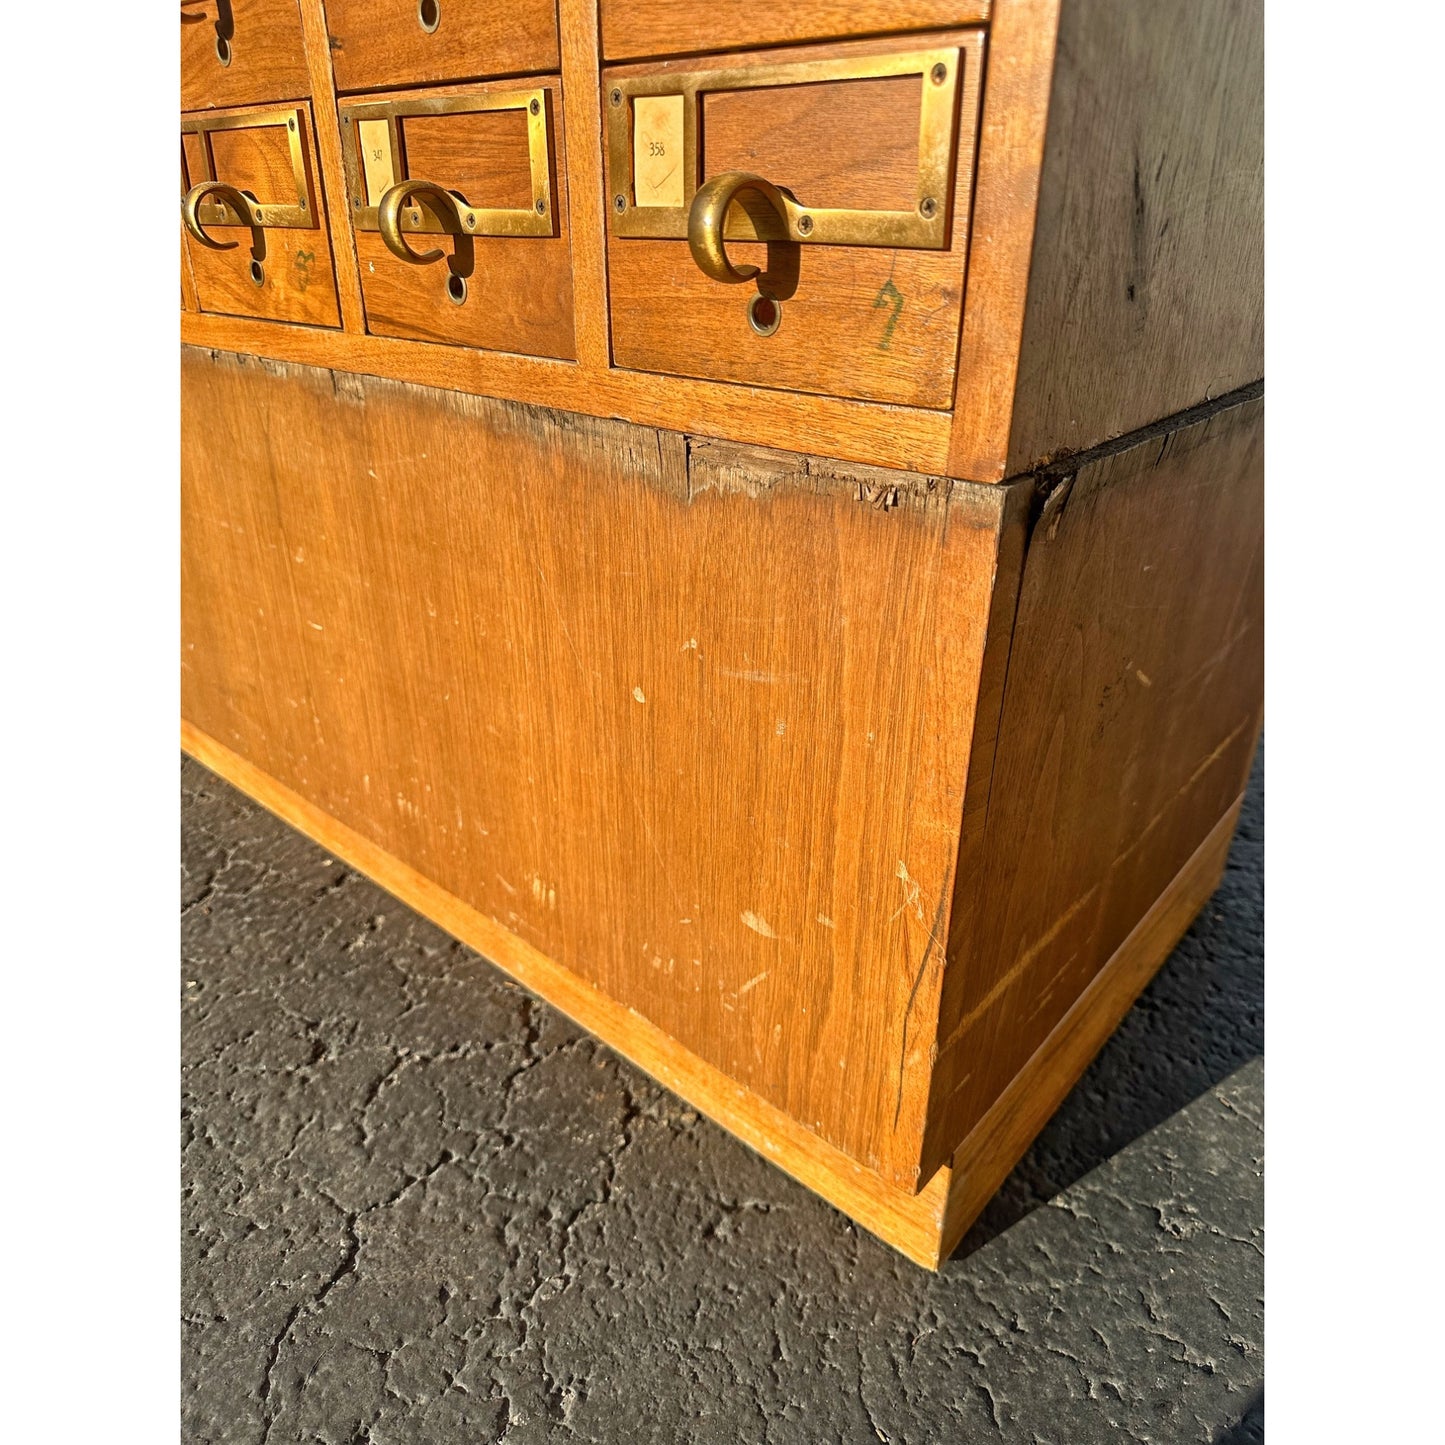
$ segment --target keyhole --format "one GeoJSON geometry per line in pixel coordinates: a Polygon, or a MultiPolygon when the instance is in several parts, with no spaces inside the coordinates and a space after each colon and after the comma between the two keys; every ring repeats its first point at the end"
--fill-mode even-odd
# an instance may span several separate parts
{"type": "Polygon", "coordinates": [[[252,259],[249,264],[249,273],[251,281],[259,288],[264,287],[264,269],[262,263],[256,259],[252,259]]]}
{"type": "Polygon", "coordinates": [[[446,284],[447,293],[451,301],[458,306],[463,305],[467,298],[468,290],[465,278],[454,273],[449,275],[446,284]]]}
{"type": "Polygon", "coordinates": [[[748,321],[753,330],[760,336],[767,337],[776,333],[781,323],[781,303],[775,299],[760,293],[751,298],[748,308],[748,321]]]}
{"type": "Polygon", "coordinates": [[[439,0],[419,0],[418,9],[418,22],[423,31],[429,34],[435,32],[439,26],[440,16],[440,7],[439,0]]]}
{"type": "Polygon", "coordinates": [[[224,67],[229,66],[232,60],[232,47],[231,43],[235,30],[231,0],[218,0],[215,27],[216,34],[215,49],[218,61],[224,67]]]}

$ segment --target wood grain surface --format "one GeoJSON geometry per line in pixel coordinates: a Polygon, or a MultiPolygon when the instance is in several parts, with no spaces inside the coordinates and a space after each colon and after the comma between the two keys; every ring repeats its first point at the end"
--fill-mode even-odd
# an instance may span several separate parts
{"type": "Polygon", "coordinates": [[[1033,530],[1025,560],[991,778],[986,793],[970,792],[948,944],[949,967],[939,1007],[938,1057],[923,1173],[943,1163],[994,1102],[1244,788],[1263,712],[1263,403],[1258,398],[1087,464],[1054,488],[1033,530]]]}
{"type": "Polygon", "coordinates": [[[186,752],[352,867],[480,953],[749,1146],[916,1263],[930,1269],[937,1267],[952,1175],[940,1169],[926,1189],[916,1194],[890,1185],[697,1056],[634,1011],[623,1007],[486,915],[468,905],[183,720],[180,739],[186,752]]]}
{"type": "Polygon", "coordinates": [[[481,3],[477,0],[437,0],[437,24],[430,33],[420,25],[417,0],[326,0],[325,7],[337,87],[344,92],[557,71],[559,56],[556,0],[507,0],[506,4],[481,3]]]}
{"type": "MultiPolygon", "coordinates": [[[[323,0],[300,0],[307,76],[281,88],[322,97],[315,115],[344,330],[308,332],[193,310],[183,314],[182,337],[191,343],[349,368],[638,422],[990,482],[1213,397],[1260,375],[1258,0],[1205,0],[1198,6],[1124,6],[1069,0],[1065,49],[1058,48],[1061,0],[848,7],[809,3],[773,13],[726,3],[698,9],[666,0],[603,4],[601,22],[611,58],[735,59],[750,46],[894,32],[889,44],[915,44],[933,26],[988,21],[988,61],[966,264],[954,226],[955,271],[942,281],[911,252],[880,277],[870,248],[797,248],[800,275],[777,335],[761,339],[747,326],[745,288],[723,288],[697,274],[683,242],[608,242],[601,144],[598,11],[592,0],[559,0],[558,52],[564,80],[559,113],[583,140],[563,156],[570,226],[573,345],[534,339],[524,347],[579,359],[579,369],[561,372],[545,358],[457,346],[441,285],[422,286],[413,328],[410,347],[356,344],[363,325],[357,253],[337,208],[344,200],[323,0]]],[[[710,98],[704,144],[714,158],[796,167],[814,185],[843,128],[819,106],[810,129],[805,102],[754,95],[710,98]],[[788,105],[800,106],[798,144],[790,150],[788,105]]],[[[832,169],[834,185],[892,190],[899,153],[875,99],[846,137],[863,160],[832,169]]],[[[506,346],[495,334],[521,317],[511,275],[504,276],[502,318],[476,344],[506,346]]],[[[382,302],[401,335],[405,296],[382,302]]],[[[254,314],[236,287],[227,308],[254,314]]],[[[416,28],[410,13],[388,27],[416,28]]],[[[195,104],[221,103],[213,89],[195,104]]]]}
{"type": "MultiPolygon", "coordinates": [[[[378,232],[354,230],[368,329],[372,334],[567,360],[575,358],[574,301],[563,117],[556,78],[495,82],[488,91],[543,89],[549,110],[551,202],[556,234],[538,237],[427,237],[412,240],[414,249],[440,248],[445,258],[424,266],[401,261],[387,249],[378,232]],[[447,290],[452,275],[466,282],[465,300],[458,305],[447,290]]],[[[530,206],[531,194],[526,114],[512,111],[403,118],[401,124],[409,177],[426,179],[463,194],[472,206],[530,206]]],[[[465,86],[427,91],[426,95],[467,95],[465,86]]]]}
{"type": "Polygon", "coordinates": [[[299,0],[303,36],[313,104],[311,118],[321,165],[321,191],[327,215],[342,324],[347,332],[359,333],[365,330],[358,263],[351,230],[338,112],[334,103],[334,79],[322,0],[299,0]]]}
{"type": "Polygon", "coordinates": [[[1014,474],[1054,455],[1089,447],[1259,379],[1264,373],[1263,298],[1263,0],[1198,0],[1189,4],[1121,4],[1114,0],[1071,0],[1064,6],[1042,174],[1037,229],[1008,451],[1008,471],[1014,474]]]}
{"type": "Polygon", "coordinates": [[[1017,492],[825,463],[339,374],[185,351],[183,365],[183,713],[196,728],[643,1018],[890,1184],[916,1191],[949,897],[1000,538],[1017,492]]]}
{"type": "MultiPolygon", "coordinates": [[[[237,242],[232,249],[216,250],[201,246],[183,232],[182,243],[189,260],[198,307],[205,312],[334,327],[341,325],[329,232],[324,219],[309,106],[299,106],[302,147],[306,161],[308,207],[317,223],[303,228],[265,227],[259,244],[250,226],[213,226],[206,229],[218,239],[237,242]],[[253,259],[262,265],[263,281],[258,287],[249,272],[253,259]]],[[[296,192],[285,125],[211,132],[215,178],[254,194],[260,200],[295,204],[296,192]]],[[[183,136],[187,180],[194,171],[198,136],[183,136]]]]}
{"type": "Polygon", "coordinates": [[[297,0],[183,0],[180,7],[181,109],[193,110],[305,99],[311,92],[297,0]],[[223,33],[229,37],[230,63],[224,65],[218,57],[217,40],[223,33]]]}
{"type": "Polygon", "coordinates": [[[535,402],[593,417],[621,417],[658,427],[911,470],[942,471],[946,464],[950,419],[945,413],[747,386],[608,369],[598,370],[545,358],[330,331],[298,325],[274,326],[241,318],[183,314],[182,342],[204,348],[259,355],[282,361],[339,369],[505,400],[535,402]]]}
{"type": "Polygon", "coordinates": [[[601,0],[602,50],[607,59],[614,60],[744,49],[811,40],[828,40],[983,23],[990,17],[990,0],[864,0],[860,3],[840,3],[836,0],[799,0],[795,3],[767,6],[740,0],[712,0],[704,6],[689,0],[601,0]]]}
{"type": "MultiPolygon", "coordinates": [[[[782,326],[771,337],[755,334],[746,316],[753,285],[722,285],[701,273],[685,239],[608,238],[614,361],[621,367],[942,409],[952,405],[972,188],[972,159],[981,75],[981,37],[977,31],[929,35],[929,46],[964,45],[951,239],[945,251],[851,246],[729,243],[730,258],[767,269],[773,294],[782,296],[782,326]]],[[[705,105],[704,177],[729,168],[756,169],[776,184],[792,186],[806,205],[868,203],[870,209],[891,206],[911,167],[910,190],[916,193],[919,101],[923,76],[910,81],[804,85],[709,96],[705,105]]],[[[763,63],[891,53],[918,47],[917,39],[810,47],[729,58],[729,63],[763,63]]],[[[604,89],[614,76],[662,73],[675,67],[665,64],[604,72],[604,89]]]]}
{"type": "Polygon", "coordinates": [[[1225,866],[1242,803],[1241,796],[1216,823],[1065,1014],[1013,1078],[930,1183],[929,1194],[943,1186],[947,1201],[938,1244],[938,1258],[948,1258],[1081,1076],[1217,888],[1225,866]]]}

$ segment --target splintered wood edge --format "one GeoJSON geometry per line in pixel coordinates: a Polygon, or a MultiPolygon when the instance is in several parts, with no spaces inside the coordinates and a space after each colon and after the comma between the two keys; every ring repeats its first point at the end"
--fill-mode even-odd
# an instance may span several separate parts
{"type": "Polygon", "coordinates": [[[180,745],[190,756],[477,952],[723,1128],[912,1261],[936,1269],[947,1201],[948,1170],[940,1170],[917,1196],[894,1188],[704,1061],[635,1012],[615,1002],[505,929],[338,821],[183,719],[180,745]]]}

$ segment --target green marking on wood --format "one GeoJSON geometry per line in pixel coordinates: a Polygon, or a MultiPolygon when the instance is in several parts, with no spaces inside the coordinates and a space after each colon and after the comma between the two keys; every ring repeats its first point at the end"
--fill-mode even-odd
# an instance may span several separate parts
{"type": "Polygon", "coordinates": [[[892,314],[887,318],[877,349],[887,351],[890,347],[891,339],[904,303],[904,297],[898,290],[890,276],[879,291],[873,304],[874,309],[892,305],[892,314]]]}

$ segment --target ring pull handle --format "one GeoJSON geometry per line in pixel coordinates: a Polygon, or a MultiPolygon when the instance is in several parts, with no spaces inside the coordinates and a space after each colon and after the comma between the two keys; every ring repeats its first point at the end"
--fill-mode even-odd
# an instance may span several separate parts
{"type": "Polygon", "coordinates": [[[425,198],[436,203],[444,218],[455,223],[457,234],[465,234],[461,219],[461,206],[465,203],[455,194],[436,183],[424,180],[405,180],[390,186],[382,196],[377,207],[377,227],[388,250],[399,259],[412,264],[423,265],[442,259],[445,253],[442,249],[435,248],[422,252],[413,251],[406,241],[400,228],[402,206],[410,197],[425,198]]]}
{"type": "Polygon", "coordinates": [[[724,240],[724,225],[729,207],[738,193],[749,189],[763,196],[775,209],[786,230],[790,229],[787,199],[779,188],[761,176],[741,171],[722,172],[705,182],[696,192],[689,211],[687,235],[690,251],[697,265],[707,277],[726,284],[744,283],[758,277],[762,270],[751,263],[736,267],[727,257],[724,240]]]}
{"type": "Polygon", "coordinates": [[[258,219],[259,209],[254,201],[234,186],[218,181],[207,181],[194,186],[184,197],[182,205],[183,220],[187,231],[199,244],[210,249],[223,250],[236,248],[240,243],[236,241],[218,241],[206,233],[199,218],[200,205],[208,198],[214,196],[236,211],[240,221],[255,230],[261,229],[258,219]]]}

